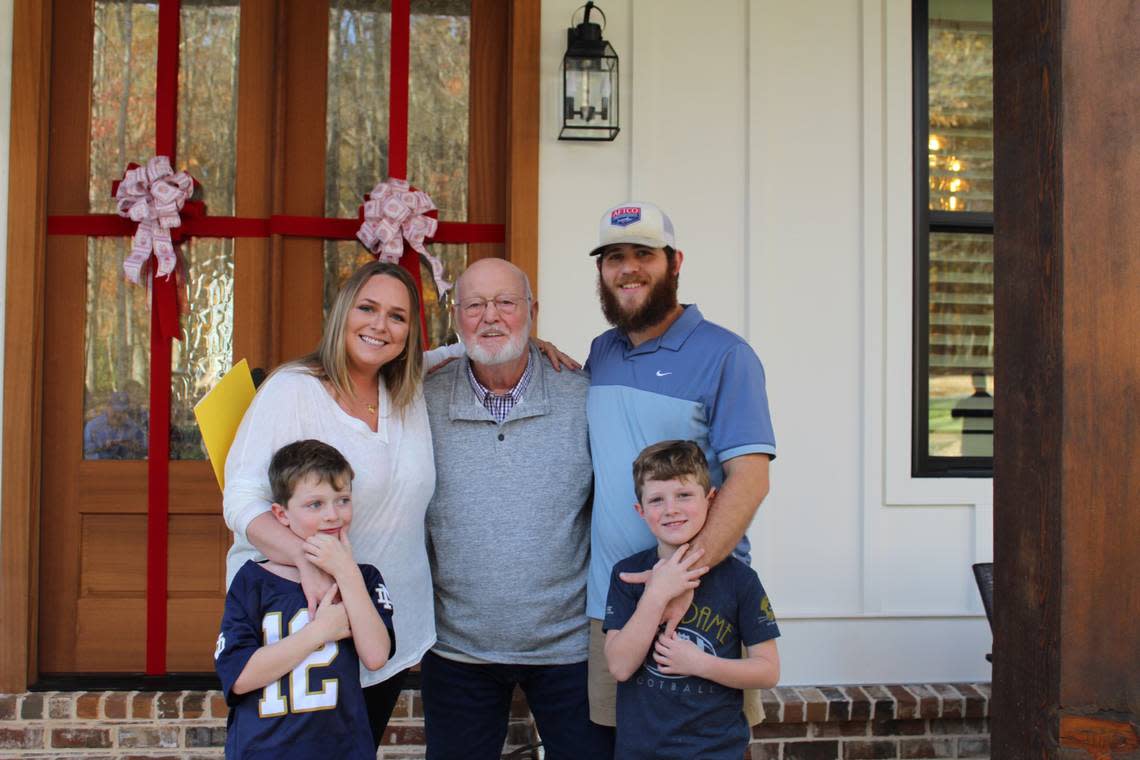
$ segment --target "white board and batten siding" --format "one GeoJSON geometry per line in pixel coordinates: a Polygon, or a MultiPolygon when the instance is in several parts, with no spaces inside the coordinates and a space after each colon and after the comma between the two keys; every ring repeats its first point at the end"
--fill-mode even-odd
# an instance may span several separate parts
{"type": "Polygon", "coordinates": [[[681,281],[681,300],[698,303],[707,317],[741,334],[755,347],[765,364],[780,456],[772,466],[772,490],[750,530],[755,562],[782,623],[783,682],[794,684],[989,680],[991,638],[969,566],[992,557],[992,481],[985,479],[915,479],[910,477],[911,197],[910,10],[906,0],[779,0],[604,0],[608,38],[621,58],[621,133],[613,143],[559,142],[560,65],[575,0],[543,0],[539,270],[540,334],[583,358],[593,337],[605,328],[595,296],[596,269],[586,253],[595,244],[597,219],[606,207],[630,199],[656,201],[672,215],[685,260],[681,281]]]}

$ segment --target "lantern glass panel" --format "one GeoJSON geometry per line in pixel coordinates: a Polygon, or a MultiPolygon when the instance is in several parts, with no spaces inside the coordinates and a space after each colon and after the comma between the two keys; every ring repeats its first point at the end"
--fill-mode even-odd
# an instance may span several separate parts
{"type": "Polygon", "coordinates": [[[616,60],[608,59],[567,58],[566,85],[567,105],[566,122],[567,126],[599,126],[611,124],[614,115],[613,104],[614,85],[612,76],[616,68],[616,60]]]}
{"type": "Polygon", "coordinates": [[[567,52],[563,62],[563,106],[561,139],[609,140],[616,136],[618,129],[618,82],[619,78],[618,59],[611,46],[607,44],[602,55],[588,56],[567,52]]]}

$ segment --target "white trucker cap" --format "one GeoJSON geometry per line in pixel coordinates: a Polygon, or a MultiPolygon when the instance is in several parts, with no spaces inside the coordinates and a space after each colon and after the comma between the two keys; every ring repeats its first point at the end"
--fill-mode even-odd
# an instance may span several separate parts
{"type": "Polygon", "coordinates": [[[600,221],[598,246],[591,251],[590,255],[600,254],[606,247],[617,244],[643,245],[655,248],[676,248],[673,224],[667,215],[652,203],[636,202],[632,201],[609,208],[603,215],[600,221]]]}

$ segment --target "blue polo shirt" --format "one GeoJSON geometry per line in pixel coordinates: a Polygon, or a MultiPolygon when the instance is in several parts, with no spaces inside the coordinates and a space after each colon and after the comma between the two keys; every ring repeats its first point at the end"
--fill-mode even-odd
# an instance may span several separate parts
{"type": "MultiPolygon", "coordinates": [[[[665,333],[634,348],[622,331],[613,328],[593,340],[586,366],[591,378],[587,407],[595,490],[591,530],[591,554],[587,591],[587,615],[603,620],[612,567],[620,560],[656,545],[656,540],[633,507],[636,500],[632,477],[632,462],[645,447],[662,440],[681,439],[697,441],[708,459],[712,484],[719,487],[724,479],[723,463],[743,454],[764,453],[774,458],[776,451],[766,392],[764,370],[754,351],[743,339],[732,332],[705,320],[696,306],[690,304],[665,333]]],[[[735,553],[747,561],[749,545],[746,536],[735,553]]]]}

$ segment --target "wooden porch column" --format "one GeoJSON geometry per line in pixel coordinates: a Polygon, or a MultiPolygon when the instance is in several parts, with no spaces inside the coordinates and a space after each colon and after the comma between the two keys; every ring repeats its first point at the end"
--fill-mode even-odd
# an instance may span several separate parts
{"type": "Polygon", "coordinates": [[[996,374],[1002,396],[995,410],[995,624],[992,741],[994,759],[1135,757],[1140,723],[1140,19],[1137,4],[1128,0],[1020,0],[995,3],[995,272],[996,374]]]}

